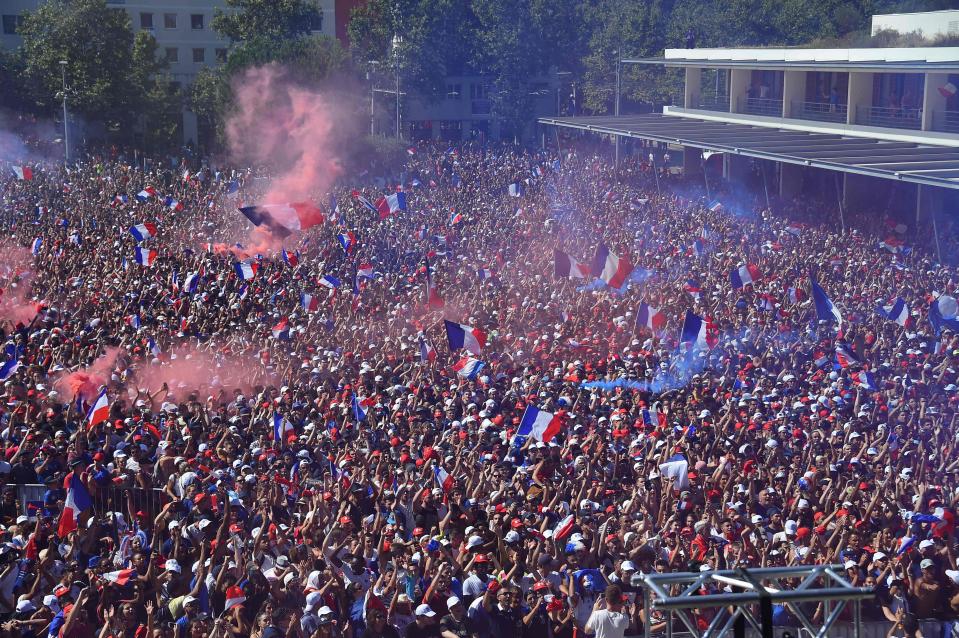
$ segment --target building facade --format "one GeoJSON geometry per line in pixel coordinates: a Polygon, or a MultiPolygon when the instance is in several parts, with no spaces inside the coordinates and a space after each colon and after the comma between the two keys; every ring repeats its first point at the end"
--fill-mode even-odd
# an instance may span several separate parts
{"type": "MultiPolygon", "coordinates": [[[[212,29],[211,23],[216,9],[226,10],[224,0],[107,0],[107,5],[125,11],[130,17],[132,29],[150,32],[157,41],[159,54],[168,60],[171,79],[177,86],[185,90],[190,86],[202,68],[222,63],[226,59],[229,43],[212,29]]],[[[310,27],[314,33],[337,37],[344,46],[348,46],[346,29],[351,10],[364,0],[313,0],[318,10],[316,20],[310,27]]],[[[43,0],[4,0],[0,5],[2,28],[0,32],[0,45],[7,49],[15,49],[23,42],[15,32],[24,12],[36,9],[43,0]]],[[[182,127],[184,144],[196,144],[198,137],[196,116],[184,105],[182,127]]]]}

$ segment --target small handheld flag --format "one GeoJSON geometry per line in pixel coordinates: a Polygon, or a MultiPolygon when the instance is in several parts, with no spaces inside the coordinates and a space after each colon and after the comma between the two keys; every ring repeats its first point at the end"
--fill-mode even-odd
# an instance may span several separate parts
{"type": "Polygon", "coordinates": [[[444,319],[444,323],[446,330],[450,351],[454,351],[460,349],[465,349],[476,355],[482,354],[482,349],[486,346],[487,337],[486,333],[480,330],[468,325],[453,322],[444,319]]]}

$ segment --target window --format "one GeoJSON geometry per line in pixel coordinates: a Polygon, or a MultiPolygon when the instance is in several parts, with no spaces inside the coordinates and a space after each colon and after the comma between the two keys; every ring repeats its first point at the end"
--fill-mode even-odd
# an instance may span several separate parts
{"type": "Polygon", "coordinates": [[[173,13],[164,13],[164,29],[177,29],[177,14],[173,13]]]}
{"type": "Polygon", "coordinates": [[[205,63],[205,48],[193,48],[192,52],[193,54],[193,63],[205,63]]]}
{"type": "Polygon", "coordinates": [[[310,30],[314,32],[320,32],[323,28],[323,10],[316,8],[310,12],[309,21],[310,30]]]}
{"type": "Polygon", "coordinates": [[[227,59],[227,48],[215,48],[215,58],[217,62],[221,63],[225,63],[227,59]]]}
{"type": "Polygon", "coordinates": [[[191,14],[191,28],[195,30],[200,30],[204,29],[204,14],[191,14]]]}
{"type": "Polygon", "coordinates": [[[153,14],[148,12],[140,12],[140,23],[141,29],[153,29],[153,14]]]}
{"type": "Polygon", "coordinates": [[[168,62],[174,63],[178,62],[178,48],[174,47],[165,48],[165,57],[168,62]]]}
{"type": "Polygon", "coordinates": [[[3,33],[9,35],[16,34],[18,26],[20,25],[22,18],[18,15],[10,15],[6,14],[2,16],[3,33]]]}
{"type": "Polygon", "coordinates": [[[471,99],[475,100],[482,99],[486,98],[488,93],[487,88],[485,83],[472,83],[470,86],[470,95],[471,99]]]}
{"type": "Polygon", "coordinates": [[[452,100],[457,100],[461,98],[462,94],[462,89],[461,84],[457,83],[453,84],[446,84],[446,98],[452,100]]]}

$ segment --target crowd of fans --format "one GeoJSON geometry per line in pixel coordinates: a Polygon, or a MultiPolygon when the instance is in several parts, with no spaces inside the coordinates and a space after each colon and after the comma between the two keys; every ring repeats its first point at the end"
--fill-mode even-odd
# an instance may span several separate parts
{"type": "MultiPolygon", "coordinates": [[[[283,237],[252,227],[235,208],[257,202],[271,181],[266,171],[182,165],[145,170],[108,157],[69,165],[33,164],[31,180],[1,167],[3,400],[0,404],[0,481],[0,636],[86,637],[544,637],[664,633],[666,616],[642,609],[641,573],[840,563],[851,585],[876,589],[863,611],[865,620],[889,622],[890,635],[915,635],[926,618],[948,627],[959,613],[954,504],[959,494],[958,343],[952,331],[929,321],[930,304],[955,293],[956,272],[908,245],[916,231],[879,218],[846,233],[808,202],[783,203],[774,210],[709,202],[688,185],[656,180],[641,159],[627,160],[618,172],[593,153],[423,146],[412,151],[401,176],[340,185],[312,197],[327,219],[307,231],[283,237]],[[587,264],[601,244],[635,267],[623,289],[554,275],[555,248],[587,264]],[[479,371],[468,378],[456,364],[469,352],[449,350],[443,318],[484,332],[479,371]],[[546,441],[515,436],[528,405],[556,416],[560,431],[546,441]],[[810,269],[842,314],[842,322],[821,320],[809,295],[810,269]],[[679,339],[687,309],[706,321],[707,345],[691,349],[679,339]],[[402,187],[407,208],[382,215],[363,205],[402,187]],[[761,274],[752,284],[733,289],[729,273],[749,262],[761,274]],[[875,311],[900,297],[909,320],[897,322],[875,311]],[[651,331],[636,315],[644,301],[665,320],[651,331]],[[138,243],[130,227],[154,223],[157,234],[138,243]],[[41,502],[22,497],[29,484],[46,485],[41,502]],[[254,277],[243,279],[235,265],[245,260],[254,277]],[[103,389],[108,418],[95,418],[103,389]]],[[[789,608],[775,607],[776,624],[799,626],[789,608]]],[[[810,604],[807,615],[822,620],[823,605],[810,604]]],[[[695,614],[704,626],[715,611],[695,614]]]]}

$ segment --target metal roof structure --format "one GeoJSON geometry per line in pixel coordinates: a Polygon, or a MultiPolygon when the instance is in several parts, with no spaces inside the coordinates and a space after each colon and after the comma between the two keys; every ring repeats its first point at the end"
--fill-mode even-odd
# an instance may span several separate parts
{"type": "Polygon", "coordinates": [[[867,176],[959,190],[959,148],[900,141],[893,141],[791,130],[653,113],[643,115],[540,118],[539,123],[565,128],[687,146],[701,149],[867,176]]]}

